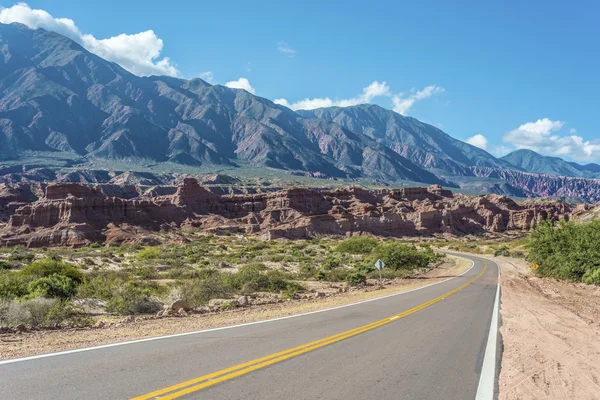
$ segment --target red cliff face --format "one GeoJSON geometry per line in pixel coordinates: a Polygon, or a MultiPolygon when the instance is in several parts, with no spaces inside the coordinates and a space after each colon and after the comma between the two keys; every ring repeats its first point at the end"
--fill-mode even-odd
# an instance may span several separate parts
{"type": "Polygon", "coordinates": [[[227,231],[262,235],[268,238],[307,238],[320,234],[349,235],[362,232],[396,237],[442,233],[465,234],[514,230],[528,230],[547,218],[557,219],[570,217],[571,209],[567,204],[559,201],[537,203],[532,201],[519,204],[504,196],[490,195],[474,197],[456,195],[435,185],[427,188],[411,188],[370,191],[358,188],[349,188],[323,191],[303,188],[290,188],[270,193],[218,195],[204,188],[194,179],[185,179],[172,195],[128,199],[105,195],[102,190],[79,184],[59,184],[47,186],[44,197],[18,207],[11,214],[9,222],[0,231],[0,245],[20,244],[33,247],[52,246],[79,246],[97,242],[120,243],[141,240],[136,233],[142,230],[152,232],[184,226],[215,232],[227,231]]]}

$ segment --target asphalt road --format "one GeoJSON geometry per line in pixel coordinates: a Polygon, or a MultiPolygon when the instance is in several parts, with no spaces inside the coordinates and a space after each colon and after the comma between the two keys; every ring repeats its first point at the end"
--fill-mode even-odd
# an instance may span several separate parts
{"type": "Polygon", "coordinates": [[[474,260],[474,266],[463,276],[407,293],[322,312],[268,322],[71,353],[0,364],[0,399],[99,399],[158,398],[147,393],[170,387],[160,398],[211,399],[451,399],[462,400],[475,398],[483,363],[497,287],[498,269],[494,263],[470,256],[465,257],[474,260]]]}

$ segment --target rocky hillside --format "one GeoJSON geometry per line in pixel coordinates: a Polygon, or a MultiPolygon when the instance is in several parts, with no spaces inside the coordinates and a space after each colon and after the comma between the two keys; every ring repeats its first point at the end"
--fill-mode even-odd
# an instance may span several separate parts
{"type": "Polygon", "coordinates": [[[531,150],[521,149],[510,153],[500,159],[508,162],[524,171],[541,174],[574,177],[596,178],[600,177],[600,165],[592,163],[586,165],[582,165],[572,162],[568,162],[558,157],[554,157],[544,156],[531,150]]]}
{"type": "Polygon", "coordinates": [[[516,167],[501,159],[496,158],[485,151],[469,144],[453,138],[439,129],[410,117],[406,117],[376,105],[366,104],[348,107],[332,107],[298,112],[305,117],[323,119],[334,122],[350,130],[367,136],[385,145],[413,162],[443,175],[452,175],[473,176],[470,167],[474,166],[500,168],[514,168],[516,167]]]}
{"type": "Polygon", "coordinates": [[[0,25],[0,46],[3,55],[0,59],[0,158],[10,159],[29,151],[59,151],[75,153],[89,158],[126,159],[143,159],[161,162],[168,161],[192,165],[235,165],[239,162],[275,168],[314,171],[333,177],[367,177],[389,180],[401,179],[431,183],[444,183],[434,175],[369,137],[357,134],[337,124],[325,120],[303,118],[291,110],[245,91],[209,84],[200,79],[187,80],[164,77],[138,77],[90,53],[68,38],[42,29],[32,30],[20,24],[0,25]]]}
{"type": "Polygon", "coordinates": [[[203,188],[195,179],[187,178],[177,187],[175,194],[126,198],[106,194],[106,188],[75,184],[56,184],[45,187],[44,195],[31,202],[30,188],[5,186],[0,192],[7,196],[0,203],[10,219],[4,226],[0,226],[0,245],[24,245],[30,247],[65,246],[81,246],[96,242],[111,244],[150,242],[160,242],[168,232],[175,232],[181,227],[219,233],[247,233],[269,238],[309,238],[321,234],[348,235],[367,233],[393,237],[442,234],[476,234],[511,230],[526,231],[542,220],[569,218],[571,207],[561,201],[531,202],[521,205],[504,196],[490,195],[471,197],[457,195],[436,185],[425,188],[411,188],[369,191],[358,188],[323,190],[292,188],[267,193],[222,195],[203,188]]]}
{"type": "Polygon", "coordinates": [[[600,165],[590,164],[585,166],[539,156],[515,154],[500,160],[485,151],[453,138],[437,128],[375,105],[327,108],[296,112],[245,91],[207,83],[200,79],[185,80],[168,77],[139,77],[89,52],[68,38],[42,29],[32,30],[20,24],[0,25],[0,182],[110,182],[115,176],[110,170],[141,164],[146,175],[138,177],[144,182],[161,183],[154,173],[161,165],[163,170],[177,166],[206,170],[267,167],[315,177],[353,180],[367,178],[380,184],[408,181],[462,188],[469,191],[507,194],[517,196],[569,196],[591,201],[600,200],[598,182],[589,178],[600,176],[600,165]],[[38,158],[48,154],[64,157],[63,169],[38,158]],[[578,180],[562,178],[557,175],[582,178],[578,180]],[[32,158],[36,161],[30,166],[24,161],[32,158]]]}

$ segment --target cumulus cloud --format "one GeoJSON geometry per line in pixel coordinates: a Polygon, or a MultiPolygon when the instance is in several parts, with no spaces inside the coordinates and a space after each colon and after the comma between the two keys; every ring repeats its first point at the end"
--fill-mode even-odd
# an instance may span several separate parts
{"type": "Polygon", "coordinates": [[[277,47],[278,51],[286,55],[291,58],[295,56],[296,54],[296,50],[291,48],[288,44],[287,42],[281,41],[277,43],[277,47]]]}
{"type": "Polygon", "coordinates": [[[286,98],[280,98],[273,100],[277,104],[283,105],[294,110],[308,109],[312,109],[335,106],[344,107],[361,104],[370,103],[377,97],[392,97],[391,90],[385,81],[383,82],[374,81],[371,84],[364,88],[361,94],[351,98],[333,100],[329,97],[319,98],[306,98],[296,102],[290,103],[286,98]]]}
{"type": "Polygon", "coordinates": [[[490,151],[491,153],[497,157],[502,157],[510,153],[512,150],[510,147],[502,145],[496,145],[498,146],[493,146],[490,151]]]}
{"type": "Polygon", "coordinates": [[[214,75],[211,71],[207,71],[199,74],[199,77],[205,81],[212,84],[213,82],[214,84],[214,75]]]}
{"type": "Polygon", "coordinates": [[[407,95],[401,94],[392,96],[393,110],[398,113],[404,115],[414,106],[415,102],[428,98],[437,93],[441,93],[445,91],[445,89],[441,87],[433,85],[430,85],[419,91],[414,92],[407,95]]]}
{"type": "Polygon", "coordinates": [[[243,89],[253,94],[257,93],[256,92],[255,88],[251,86],[251,85],[248,79],[243,77],[241,77],[237,80],[231,81],[225,83],[225,86],[232,88],[239,89],[243,89]]]}
{"type": "Polygon", "coordinates": [[[0,9],[0,22],[6,24],[16,22],[21,23],[33,29],[41,28],[61,34],[77,42],[91,52],[110,61],[117,63],[127,70],[139,76],[158,75],[179,76],[179,72],[168,57],[160,58],[163,47],[163,41],[151,30],[134,34],[122,34],[104,39],[97,39],[93,35],[82,33],[72,19],[64,18],[56,18],[44,10],[38,9],[33,9],[25,3],[19,3],[11,7],[0,9]]]}
{"type": "Polygon", "coordinates": [[[503,141],[510,144],[519,149],[529,149],[545,155],[562,156],[578,160],[597,160],[600,156],[600,142],[585,140],[580,136],[574,134],[575,132],[570,131],[570,135],[560,135],[559,132],[565,123],[562,121],[554,121],[547,118],[543,118],[533,122],[528,122],[511,131],[504,135],[503,141]]]}
{"type": "Polygon", "coordinates": [[[480,148],[484,150],[487,150],[488,142],[488,140],[484,135],[480,134],[476,134],[476,135],[469,137],[466,141],[466,143],[470,144],[476,147],[480,148]]]}

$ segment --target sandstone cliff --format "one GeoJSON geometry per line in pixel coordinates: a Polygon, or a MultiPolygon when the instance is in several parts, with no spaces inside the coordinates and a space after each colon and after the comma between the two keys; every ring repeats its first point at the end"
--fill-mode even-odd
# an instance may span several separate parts
{"type": "Polygon", "coordinates": [[[43,197],[10,209],[10,220],[0,231],[0,245],[24,245],[32,247],[53,246],[81,246],[95,242],[112,243],[134,243],[142,240],[141,232],[166,232],[181,227],[195,228],[207,231],[256,234],[272,239],[283,237],[292,239],[305,238],[323,234],[348,235],[363,233],[396,237],[445,233],[455,235],[513,230],[528,230],[546,218],[558,219],[570,217],[571,209],[569,205],[559,201],[518,203],[504,196],[492,195],[473,197],[453,193],[436,185],[425,188],[386,189],[370,191],[359,188],[348,188],[332,190],[318,190],[303,188],[289,188],[269,193],[247,194],[218,194],[207,189],[191,178],[185,178],[174,194],[131,198],[113,196],[105,188],[74,184],[56,184],[47,186],[43,197]]]}

